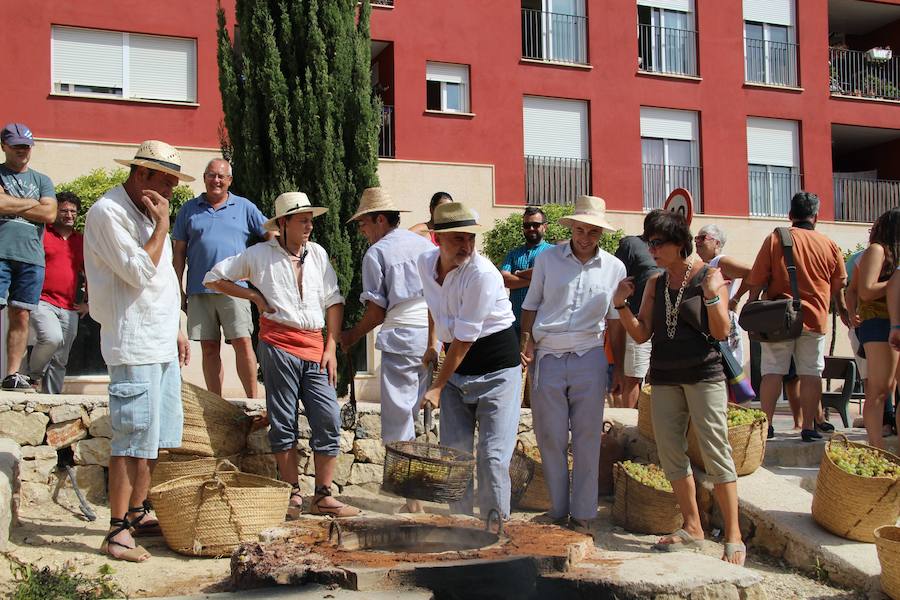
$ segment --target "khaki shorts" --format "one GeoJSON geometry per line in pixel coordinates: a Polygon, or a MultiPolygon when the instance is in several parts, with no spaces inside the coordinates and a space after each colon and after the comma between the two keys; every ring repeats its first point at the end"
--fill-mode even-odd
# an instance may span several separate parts
{"type": "Polygon", "coordinates": [[[825,334],[804,330],[799,338],[777,342],[766,342],[761,344],[761,375],[777,374],[782,376],[788,373],[792,357],[793,357],[797,375],[802,376],[821,376],[824,368],[825,334]]]}
{"type": "Polygon", "coordinates": [[[626,338],[624,358],[624,376],[640,379],[645,378],[649,369],[651,349],[651,340],[641,344],[636,343],[631,336],[626,333],[626,338]]]}
{"type": "Polygon", "coordinates": [[[252,316],[249,301],[222,294],[196,294],[188,297],[187,306],[187,327],[189,339],[199,341],[220,340],[220,327],[226,340],[250,337],[253,329],[252,316]]]}

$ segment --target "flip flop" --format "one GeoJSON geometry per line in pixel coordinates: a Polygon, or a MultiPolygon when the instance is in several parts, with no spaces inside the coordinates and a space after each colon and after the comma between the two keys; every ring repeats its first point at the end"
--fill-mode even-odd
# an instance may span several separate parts
{"type": "Polygon", "coordinates": [[[744,566],[746,558],[747,552],[745,544],[741,542],[742,543],[724,543],[724,553],[723,560],[737,566],[744,566]],[[743,559],[738,563],[731,563],[730,559],[738,552],[743,552],[743,559]]]}
{"type": "Polygon", "coordinates": [[[680,542],[656,543],[651,546],[652,550],[663,552],[673,552],[696,548],[699,544],[699,540],[693,537],[684,529],[678,529],[669,536],[683,540],[680,542]]]}

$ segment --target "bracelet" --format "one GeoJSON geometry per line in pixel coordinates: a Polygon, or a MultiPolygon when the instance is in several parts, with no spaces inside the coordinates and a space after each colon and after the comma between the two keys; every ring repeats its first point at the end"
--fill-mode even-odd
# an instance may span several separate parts
{"type": "Polygon", "coordinates": [[[719,303],[720,301],[720,295],[719,297],[718,295],[711,299],[708,299],[704,298],[704,305],[708,307],[713,306],[719,303]]]}
{"type": "Polygon", "coordinates": [[[619,306],[614,306],[612,307],[616,310],[622,310],[626,308],[630,308],[628,304],[626,303],[623,304],[619,306]]]}

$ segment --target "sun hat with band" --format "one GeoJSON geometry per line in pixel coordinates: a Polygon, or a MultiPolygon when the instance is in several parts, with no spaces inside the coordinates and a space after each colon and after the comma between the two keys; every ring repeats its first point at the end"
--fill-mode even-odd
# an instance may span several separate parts
{"type": "Polygon", "coordinates": [[[176,176],[181,182],[193,182],[195,178],[181,172],[181,156],[178,150],[164,142],[156,140],[148,140],[141,143],[133,159],[114,159],[117,163],[127,166],[139,166],[176,176]]]}
{"type": "Polygon", "coordinates": [[[593,196],[581,195],[576,200],[573,214],[565,217],[559,218],[558,224],[569,227],[577,223],[582,223],[610,230],[617,229],[609,223],[606,217],[606,203],[602,198],[593,196]]]}
{"type": "Polygon", "coordinates": [[[349,223],[358,219],[363,215],[375,212],[411,212],[410,210],[402,209],[397,206],[387,191],[380,187],[366,188],[361,195],[359,206],[357,212],[346,222],[349,223]]]}
{"type": "Polygon", "coordinates": [[[312,206],[307,195],[302,192],[285,192],[278,196],[275,201],[275,216],[264,223],[263,226],[267,231],[278,231],[277,220],[293,214],[311,212],[313,217],[319,216],[327,212],[329,208],[312,206]]]}
{"type": "Polygon", "coordinates": [[[435,209],[430,230],[435,233],[441,233],[460,232],[476,234],[484,232],[487,228],[477,223],[479,216],[476,211],[459,202],[451,202],[440,205],[435,209]]]}

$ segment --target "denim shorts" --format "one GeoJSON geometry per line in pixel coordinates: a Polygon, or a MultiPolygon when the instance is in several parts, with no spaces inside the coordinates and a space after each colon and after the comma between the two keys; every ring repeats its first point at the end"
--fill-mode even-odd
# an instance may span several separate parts
{"type": "Polygon", "coordinates": [[[168,363],[157,363],[138,365],[117,365],[108,367],[110,379],[109,390],[109,406],[113,435],[111,445],[111,455],[137,458],[156,459],[160,448],[178,448],[182,442],[183,415],[181,397],[181,376],[178,361],[174,360],[168,363]]]}
{"type": "Polygon", "coordinates": [[[885,318],[872,318],[862,321],[856,330],[856,334],[860,344],[861,345],[874,342],[887,342],[890,334],[890,320],[885,318]]]}
{"type": "Polygon", "coordinates": [[[6,305],[31,311],[37,308],[44,281],[45,267],[13,260],[0,259],[0,308],[6,305]]]}

